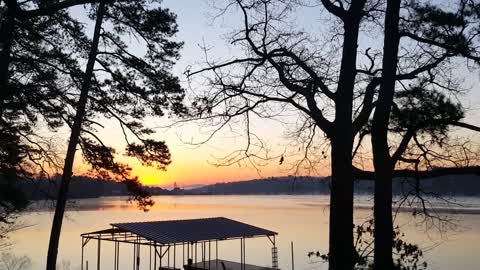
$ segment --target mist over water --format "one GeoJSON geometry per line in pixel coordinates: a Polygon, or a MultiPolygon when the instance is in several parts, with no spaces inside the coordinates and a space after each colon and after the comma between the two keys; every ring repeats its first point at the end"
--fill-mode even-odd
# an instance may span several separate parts
{"type": "MultiPolygon", "coordinates": [[[[93,231],[110,228],[110,223],[216,217],[222,216],[278,232],[277,245],[279,252],[279,265],[281,269],[291,269],[291,259],[290,242],[294,243],[295,270],[327,269],[327,265],[308,258],[307,252],[314,251],[328,252],[328,196],[314,195],[278,195],[232,196],[162,196],[154,197],[156,204],[149,212],[142,212],[133,205],[125,203],[125,198],[111,197],[106,198],[77,200],[68,212],[63,226],[59,251],[59,265],[72,270],[80,268],[81,242],[80,234],[93,231]]],[[[425,251],[425,259],[429,264],[429,269],[445,270],[450,269],[466,270],[476,269],[480,263],[476,245],[480,242],[480,199],[458,198],[456,205],[447,205],[439,200],[433,204],[438,213],[452,222],[439,230],[435,223],[424,223],[421,217],[413,218],[411,208],[404,209],[397,214],[396,223],[406,235],[405,239],[412,243],[419,244],[425,251]]],[[[11,252],[19,256],[29,256],[32,262],[32,269],[44,269],[51,222],[54,213],[42,208],[46,205],[39,202],[37,210],[24,215],[19,221],[30,226],[13,234],[11,240],[13,244],[11,252]]],[[[246,263],[264,266],[271,266],[271,244],[267,238],[246,239],[246,263]]],[[[240,261],[240,241],[226,241],[219,244],[219,258],[236,261],[240,261]]],[[[356,202],[355,219],[358,224],[371,218],[371,198],[361,195],[356,202]]],[[[113,243],[103,241],[102,246],[101,269],[113,269],[113,260],[114,248],[113,243]]],[[[133,247],[128,244],[120,244],[120,269],[131,269],[133,262],[133,247]]],[[[97,242],[90,240],[85,249],[85,259],[89,261],[89,269],[96,269],[97,242]]],[[[141,269],[148,269],[149,248],[145,247],[141,249],[142,256],[141,269]]],[[[182,264],[182,246],[177,248],[177,268],[182,264]]]]}

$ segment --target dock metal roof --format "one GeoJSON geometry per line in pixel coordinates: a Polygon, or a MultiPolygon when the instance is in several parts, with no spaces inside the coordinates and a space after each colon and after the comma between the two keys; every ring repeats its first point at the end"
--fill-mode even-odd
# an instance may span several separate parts
{"type": "Polygon", "coordinates": [[[182,220],[158,221],[142,222],[120,223],[111,224],[114,229],[98,231],[81,235],[88,238],[97,238],[96,235],[129,233],[142,237],[146,240],[155,242],[162,245],[169,244],[193,242],[200,242],[212,240],[222,240],[255,237],[260,236],[272,236],[278,233],[268,230],[244,223],[223,217],[217,217],[213,218],[196,219],[182,220]]]}

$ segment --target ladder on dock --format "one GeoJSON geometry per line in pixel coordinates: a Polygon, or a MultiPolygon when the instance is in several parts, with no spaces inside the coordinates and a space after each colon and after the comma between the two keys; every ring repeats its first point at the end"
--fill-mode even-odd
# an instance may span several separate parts
{"type": "Polygon", "coordinates": [[[272,246],[272,268],[277,269],[278,269],[278,249],[275,245],[273,248],[272,246]]]}

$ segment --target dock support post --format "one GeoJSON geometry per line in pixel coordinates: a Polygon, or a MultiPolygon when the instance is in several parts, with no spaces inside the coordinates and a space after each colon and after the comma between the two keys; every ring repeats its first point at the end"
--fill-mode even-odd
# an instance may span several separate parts
{"type": "Polygon", "coordinates": [[[157,247],[155,242],[154,247],[154,270],[157,270],[156,266],[156,262],[158,261],[156,261],[157,255],[157,247]]]}
{"type": "Polygon", "coordinates": [[[243,270],[243,239],[240,239],[240,244],[241,242],[240,249],[240,262],[241,266],[240,264],[241,268],[239,269],[243,270]]]}
{"type": "Polygon", "coordinates": [[[218,240],[214,240],[216,241],[215,248],[216,246],[216,267],[218,270],[218,240]]]}
{"type": "Polygon", "coordinates": [[[133,262],[132,269],[135,270],[135,266],[136,250],[136,244],[134,241],[133,250],[133,262]]]}
{"type": "Polygon", "coordinates": [[[240,257],[241,261],[240,262],[241,266],[241,270],[245,270],[246,269],[245,266],[245,238],[242,238],[240,239],[241,243],[240,247],[241,253],[240,252],[241,258],[240,257]]]}
{"type": "Polygon", "coordinates": [[[176,243],[174,243],[173,256],[173,267],[175,270],[176,264],[176,243]]]}
{"type": "Polygon", "coordinates": [[[119,246],[120,248],[120,242],[117,242],[117,259],[116,257],[117,263],[117,269],[115,270],[119,270],[119,255],[120,251],[119,246]]]}
{"type": "Polygon", "coordinates": [[[137,247],[137,255],[136,259],[138,260],[136,260],[137,270],[141,269],[140,268],[140,242],[138,242],[137,247]]]}
{"type": "Polygon", "coordinates": [[[138,237],[138,241],[137,246],[138,244],[137,251],[137,270],[140,270],[140,237],[138,237]]]}
{"type": "Polygon", "coordinates": [[[98,239],[97,254],[97,270],[100,270],[100,261],[101,241],[102,240],[98,239]]]}
{"type": "Polygon", "coordinates": [[[205,267],[205,251],[206,253],[205,248],[205,242],[202,242],[201,244],[202,254],[201,252],[202,257],[201,257],[202,259],[204,269],[205,267]]]}
{"type": "Polygon", "coordinates": [[[114,242],[114,268],[112,269],[117,270],[116,267],[117,250],[117,242],[114,242]]]}
{"type": "Polygon", "coordinates": [[[243,238],[243,256],[244,270],[246,270],[246,265],[245,267],[246,261],[246,240],[247,239],[243,238]]]}
{"type": "Polygon", "coordinates": [[[117,244],[118,243],[114,242],[114,258],[113,256],[114,260],[114,265],[113,269],[116,270],[116,260],[117,248],[117,244]]]}
{"type": "Polygon", "coordinates": [[[81,240],[82,240],[81,258],[81,270],[84,270],[83,264],[84,260],[84,239],[83,236],[81,240]]]}
{"type": "Polygon", "coordinates": [[[159,270],[162,266],[162,258],[163,260],[162,246],[160,246],[160,250],[159,263],[159,270]]]}
{"type": "Polygon", "coordinates": [[[294,255],[293,240],[291,243],[291,254],[292,266],[292,270],[294,270],[294,255]]]}

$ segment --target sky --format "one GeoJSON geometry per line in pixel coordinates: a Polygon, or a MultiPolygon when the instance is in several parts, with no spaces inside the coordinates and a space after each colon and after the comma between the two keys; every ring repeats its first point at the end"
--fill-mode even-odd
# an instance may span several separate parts
{"type": "MultiPolygon", "coordinates": [[[[133,169],[133,174],[138,176],[143,183],[149,185],[157,185],[169,188],[175,183],[181,187],[200,184],[205,184],[228,181],[247,180],[256,178],[287,175],[292,172],[285,166],[279,166],[277,158],[267,165],[254,168],[250,163],[240,163],[230,166],[218,166],[221,158],[244,146],[245,137],[226,132],[219,134],[207,143],[200,145],[195,145],[191,143],[202,141],[210,135],[210,129],[197,123],[191,124],[178,124],[170,128],[156,128],[157,133],[153,137],[160,140],[165,140],[170,149],[172,156],[172,164],[168,166],[166,171],[157,170],[156,168],[143,166],[133,158],[118,155],[119,161],[128,163],[133,169]]],[[[230,26],[238,21],[231,18],[219,19],[213,22],[213,16],[216,12],[212,5],[212,1],[200,0],[165,0],[162,5],[171,9],[177,16],[179,31],[175,39],[184,43],[181,53],[181,58],[176,64],[173,70],[174,75],[178,76],[185,88],[188,88],[184,72],[186,68],[203,60],[203,52],[200,45],[205,44],[211,47],[216,57],[227,59],[232,52],[232,50],[221,36],[231,30],[230,26]]],[[[284,144],[283,137],[283,127],[274,121],[262,121],[257,127],[257,132],[262,134],[263,138],[271,143],[272,148],[278,148],[284,144]]],[[[100,137],[117,149],[123,149],[124,145],[123,137],[118,126],[105,120],[106,124],[104,129],[99,130],[100,137]]],[[[162,127],[171,124],[172,119],[147,119],[147,125],[151,127],[162,127]]],[[[81,156],[77,155],[75,168],[76,172],[82,172],[89,169],[81,160],[81,156]]],[[[328,168],[322,169],[321,175],[328,175],[328,168]]],[[[196,89],[186,89],[190,92],[196,89]]]]}
{"type": "MultiPolygon", "coordinates": [[[[291,166],[287,164],[280,165],[277,158],[287,150],[287,142],[285,126],[275,120],[256,120],[253,124],[256,133],[266,142],[271,150],[272,161],[256,168],[247,162],[226,166],[216,166],[220,163],[220,158],[244,146],[245,138],[238,127],[234,132],[226,131],[218,134],[205,144],[193,146],[192,142],[199,142],[207,138],[212,129],[207,126],[202,126],[197,123],[179,124],[166,128],[172,123],[172,119],[161,119],[147,119],[147,126],[156,127],[157,134],[153,138],[164,140],[169,146],[172,156],[172,164],[168,166],[167,171],[161,171],[151,167],[143,166],[133,159],[119,154],[118,159],[131,165],[133,169],[133,174],[138,176],[143,183],[149,185],[157,185],[171,188],[175,182],[182,187],[199,184],[205,184],[228,181],[245,180],[262,177],[280,176],[292,174],[291,166]]],[[[200,0],[164,0],[163,6],[171,9],[178,16],[177,21],[179,29],[176,39],[185,43],[181,53],[181,58],[174,67],[173,72],[179,78],[189,94],[197,90],[189,88],[184,73],[187,68],[202,61],[204,57],[201,45],[207,45],[215,58],[220,59],[227,59],[238,52],[223,39],[240,20],[234,13],[214,19],[216,12],[211,3],[222,1],[200,0]]],[[[480,125],[480,91],[475,89],[478,78],[478,73],[475,78],[467,78],[467,85],[472,88],[471,93],[464,97],[462,101],[471,111],[468,118],[469,122],[480,125]]],[[[322,24],[318,7],[305,9],[298,18],[298,23],[313,31],[320,29],[322,24]]],[[[122,149],[124,144],[119,127],[114,124],[107,123],[105,128],[99,131],[99,135],[111,145],[118,149],[122,149]]],[[[329,173],[328,162],[323,162],[313,174],[326,177],[329,173]]],[[[77,173],[88,169],[77,155],[75,169],[77,173]]],[[[289,116],[287,120],[296,121],[296,116],[289,116]]]]}

